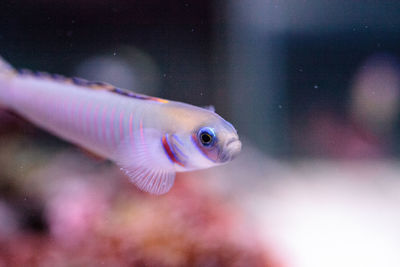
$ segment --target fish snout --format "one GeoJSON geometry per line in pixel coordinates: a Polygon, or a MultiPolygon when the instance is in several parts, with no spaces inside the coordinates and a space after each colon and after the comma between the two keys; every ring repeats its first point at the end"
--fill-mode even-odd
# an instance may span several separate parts
{"type": "Polygon", "coordinates": [[[220,162],[222,163],[230,161],[236,157],[239,153],[241,150],[242,145],[241,141],[237,138],[236,138],[228,141],[225,145],[219,158],[220,158],[220,162]]]}

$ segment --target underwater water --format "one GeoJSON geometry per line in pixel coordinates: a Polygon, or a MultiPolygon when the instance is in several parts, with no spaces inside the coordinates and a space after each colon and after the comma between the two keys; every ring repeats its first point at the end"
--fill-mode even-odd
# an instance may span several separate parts
{"type": "Polygon", "coordinates": [[[18,69],[25,68],[104,82],[139,93],[204,107],[214,106],[217,112],[237,129],[243,149],[234,160],[224,165],[203,170],[178,173],[171,191],[162,195],[153,195],[139,190],[112,161],[102,159],[67,142],[0,106],[0,266],[268,266],[272,267],[369,266],[399,266],[400,181],[399,152],[400,65],[399,4],[392,1],[266,1],[260,0],[228,1],[75,1],[67,4],[63,1],[32,0],[8,1],[0,3],[0,55],[18,69]]]}

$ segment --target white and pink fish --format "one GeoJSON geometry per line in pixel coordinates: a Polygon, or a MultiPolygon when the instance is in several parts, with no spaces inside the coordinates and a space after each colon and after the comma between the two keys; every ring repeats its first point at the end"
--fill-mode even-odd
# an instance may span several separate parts
{"type": "Polygon", "coordinates": [[[163,194],[169,191],[174,182],[176,172],[182,172],[207,168],[228,162],[241,151],[241,143],[234,127],[209,108],[201,108],[187,104],[134,93],[102,82],[92,82],[77,78],[66,78],[62,76],[24,70],[17,71],[0,57],[0,105],[20,115],[40,127],[62,138],[116,163],[139,189],[155,194],[163,194]]]}

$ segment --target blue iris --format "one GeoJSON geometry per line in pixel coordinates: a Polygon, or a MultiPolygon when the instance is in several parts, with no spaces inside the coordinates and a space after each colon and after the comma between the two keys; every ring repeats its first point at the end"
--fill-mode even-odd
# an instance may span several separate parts
{"type": "Polygon", "coordinates": [[[205,128],[200,129],[198,133],[198,138],[201,144],[206,147],[210,147],[211,146],[215,143],[216,137],[215,133],[213,129],[208,127],[203,127],[205,128]]]}

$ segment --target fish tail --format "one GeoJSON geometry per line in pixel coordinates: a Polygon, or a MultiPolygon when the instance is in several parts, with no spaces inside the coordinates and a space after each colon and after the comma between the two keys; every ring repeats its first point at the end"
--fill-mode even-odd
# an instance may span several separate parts
{"type": "Polygon", "coordinates": [[[3,109],[7,107],[7,96],[8,82],[10,78],[14,76],[15,70],[9,63],[0,56],[0,108],[4,108],[3,109]]]}
{"type": "Polygon", "coordinates": [[[1,75],[5,74],[9,74],[9,73],[14,71],[14,69],[5,59],[0,56],[0,73],[1,75]]]}

